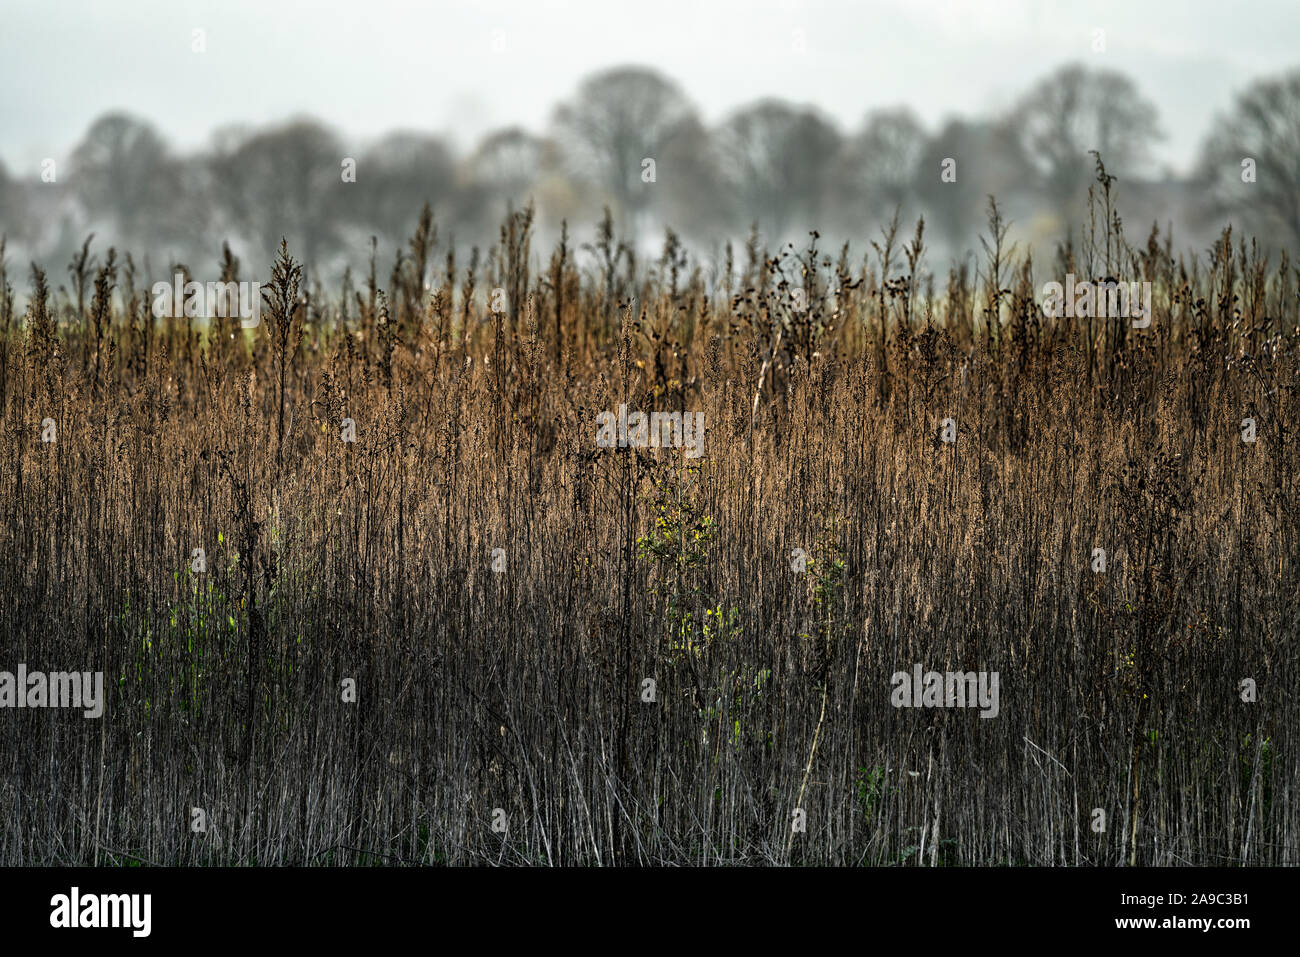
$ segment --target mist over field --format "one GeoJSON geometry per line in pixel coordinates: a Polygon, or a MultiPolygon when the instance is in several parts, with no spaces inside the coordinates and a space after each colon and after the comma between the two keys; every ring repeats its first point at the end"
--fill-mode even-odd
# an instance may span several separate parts
{"type": "Polygon", "coordinates": [[[1226,153],[1274,165],[1268,180],[1296,183],[1296,157],[1270,155],[1256,136],[1232,128],[1242,93],[1295,67],[1286,27],[1298,17],[1287,4],[1263,4],[1250,19],[1212,11],[1182,17],[1177,4],[1098,4],[1068,12],[1021,2],[825,4],[795,0],[749,6],[669,4],[614,14],[589,3],[360,5],[313,16],[310,6],[144,2],[119,10],[76,1],[47,12],[21,3],[9,13],[0,51],[7,86],[32,90],[0,104],[0,223],[11,259],[68,261],[88,232],[163,269],[171,263],[210,264],[224,241],[249,261],[268,261],[283,235],[332,283],[367,255],[372,236],[386,258],[402,245],[427,200],[445,237],[486,248],[506,207],[534,202],[536,234],[549,244],[565,221],[575,233],[592,229],[607,205],[639,254],[658,252],[669,227],[699,256],[716,262],[727,239],[741,244],[754,226],[772,249],[818,229],[826,244],[872,240],[896,208],[905,224],[927,218],[934,270],[974,254],[987,194],[998,196],[1017,241],[1033,244],[1041,260],[1076,227],[1093,167],[1086,151],[1097,148],[1125,192],[1124,216],[1132,232],[1170,226],[1176,249],[1203,251],[1228,220],[1270,245],[1295,241],[1295,213],[1222,181],[1226,153]],[[41,56],[51,35],[60,36],[59,67],[41,56]]]}
{"type": "Polygon", "coordinates": [[[7,866],[396,866],[1274,867],[1300,864],[1300,591],[1300,58],[1294,5],[960,3],[584,4],[141,2],[0,7],[0,437],[0,864],[7,866]]]}

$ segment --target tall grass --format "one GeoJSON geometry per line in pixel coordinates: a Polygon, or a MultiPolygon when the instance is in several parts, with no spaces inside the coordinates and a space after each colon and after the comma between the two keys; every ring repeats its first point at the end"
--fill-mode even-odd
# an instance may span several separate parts
{"type": "MultiPolygon", "coordinates": [[[[565,237],[543,270],[530,254],[531,209],[509,214],[498,245],[460,272],[427,216],[383,289],[372,257],[365,289],[327,294],[283,250],[262,327],[155,320],[132,261],[82,250],[70,299],[33,266],[25,318],[0,278],[0,510],[0,669],[103,670],[109,700],[102,720],[46,709],[0,711],[0,863],[106,864],[1275,864],[1300,862],[1297,449],[1300,324],[1296,270],[1227,233],[1204,259],[1176,258],[1159,232],[1134,248],[1108,215],[1042,269],[1010,245],[995,209],[982,260],[926,282],[923,229],[900,245],[897,220],[867,251],[764,250],[755,236],[744,267],[709,268],[669,240],[660,260],[640,264],[603,223],[585,254],[565,237]],[[1035,284],[1066,274],[1152,281],[1153,325],[1044,318],[1035,284]],[[1000,672],[1000,713],[892,708],[890,676],[919,662],[927,669],[1000,672]],[[618,408],[705,413],[705,451],[597,448],[595,415],[618,408]],[[1241,701],[1240,679],[1258,682],[1258,701],[1241,701]],[[1257,442],[1241,441],[1245,416],[1258,421],[1257,442]],[[955,419],[957,442],[940,441],[942,419],[955,419]],[[344,418],[356,421],[356,443],[340,441],[344,418]],[[57,442],[41,442],[43,419],[56,421],[57,442]],[[1092,571],[1093,549],[1106,549],[1107,571],[1092,571]]],[[[222,278],[241,269],[227,249],[222,278]]]]}

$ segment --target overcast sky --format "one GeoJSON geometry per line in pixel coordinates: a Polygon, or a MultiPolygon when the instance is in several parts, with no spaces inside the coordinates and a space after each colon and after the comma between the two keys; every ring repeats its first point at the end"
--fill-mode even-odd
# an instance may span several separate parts
{"type": "Polygon", "coordinates": [[[123,108],[153,122],[180,151],[198,147],[221,124],[267,122],[309,112],[363,142],[395,127],[443,132],[465,148],[487,129],[516,124],[541,132],[556,102],[570,95],[584,74],[628,62],[656,67],[679,82],[710,123],[742,103],[768,95],[816,104],[851,131],[871,108],[907,103],[932,130],[948,115],[981,115],[1003,108],[1040,76],[1073,59],[1126,71],[1159,110],[1166,138],[1154,151],[1159,163],[1181,173],[1187,169],[1214,112],[1228,109],[1233,93],[1258,76],[1300,66],[1300,4],[1292,0],[1257,0],[1249,4],[1139,0],[1082,3],[1021,0],[646,0],[439,0],[423,3],[394,0],[0,0],[0,156],[12,174],[36,174],[42,157],[64,158],[96,115],[123,108]],[[192,52],[193,29],[206,31],[206,53],[192,52]],[[1105,30],[1106,52],[1093,52],[1094,30],[1105,30]]]}

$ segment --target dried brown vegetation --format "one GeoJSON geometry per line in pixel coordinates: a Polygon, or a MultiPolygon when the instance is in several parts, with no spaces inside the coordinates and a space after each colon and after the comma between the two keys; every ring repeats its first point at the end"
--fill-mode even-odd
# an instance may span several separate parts
{"type": "Polygon", "coordinates": [[[1300,462],[1300,318],[1296,271],[1227,236],[1203,261],[1176,259],[1158,233],[1136,249],[1124,241],[1103,188],[1098,223],[1038,276],[995,221],[977,272],[957,266],[940,289],[924,278],[921,230],[904,246],[890,227],[867,255],[749,246],[748,262],[709,271],[669,239],[661,260],[641,266],[604,223],[591,247],[562,246],[540,270],[532,260],[528,211],[509,215],[498,247],[460,267],[427,218],[383,288],[373,260],[364,289],[329,297],[284,253],[259,328],[151,318],[148,285],[110,253],[80,259],[72,295],[56,296],[35,268],[25,318],[0,294],[0,669],[103,670],[108,701],[101,721],[48,709],[0,711],[0,863],[408,863],[1252,864],[1300,862],[1297,466],[1300,462]],[[1044,319],[1034,283],[1066,274],[1151,281],[1155,321],[1044,319]],[[920,662],[926,669],[1000,672],[1000,713],[891,708],[890,675],[920,662]],[[596,448],[596,414],[625,402],[635,409],[704,412],[704,452],[596,448]],[[1258,701],[1241,701],[1240,679],[1258,682],[1258,701]],[[1254,444],[1241,441],[1243,417],[1259,423],[1254,444]],[[942,419],[955,419],[957,442],[940,441],[942,419]],[[191,831],[191,808],[207,813],[207,832],[191,831]],[[790,567],[796,547],[812,559],[802,575],[790,567]],[[1089,565],[1095,547],[1109,556],[1103,575],[1089,565]],[[207,571],[191,572],[190,555],[202,546],[207,571]],[[506,290],[504,311],[488,311],[494,289],[506,290]]]}

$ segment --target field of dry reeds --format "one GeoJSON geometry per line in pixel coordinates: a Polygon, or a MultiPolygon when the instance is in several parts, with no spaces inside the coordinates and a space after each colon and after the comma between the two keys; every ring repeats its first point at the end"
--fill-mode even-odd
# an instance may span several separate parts
{"type": "Polygon", "coordinates": [[[38,267],[0,280],[0,669],[103,671],[106,702],[99,720],[68,709],[15,708],[0,723],[0,864],[419,864],[1246,865],[1299,863],[1300,505],[1300,270],[1230,233],[1200,257],[1177,255],[1159,230],[1137,243],[1122,235],[1101,177],[1093,226],[1046,261],[1028,261],[992,207],[981,259],[930,276],[922,231],[889,226],[861,249],[729,247],[713,261],[688,253],[670,233],[658,260],[639,260],[605,221],[583,242],[535,250],[530,209],[508,213],[497,245],[481,253],[437,244],[428,214],[392,269],[373,258],[354,288],[322,289],[285,248],[275,265],[220,258],[195,278],[264,279],[261,324],[153,317],[150,276],[122,252],[86,246],[61,294],[38,267]],[[1046,318],[1038,289],[1067,275],[1151,282],[1154,320],[1046,318]],[[923,669],[999,673],[999,710],[893,707],[891,675],[923,669]],[[598,414],[629,410],[703,413],[703,450],[598,446],[598,414]]]}

